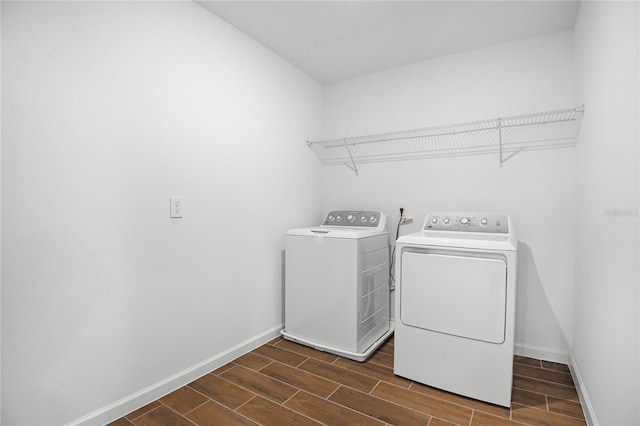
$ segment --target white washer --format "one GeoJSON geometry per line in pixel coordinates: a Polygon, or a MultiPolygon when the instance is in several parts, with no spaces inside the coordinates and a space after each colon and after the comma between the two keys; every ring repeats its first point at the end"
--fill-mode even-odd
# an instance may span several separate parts
{"type": "Polygon", "coordinates": [[[447,212],[428,214],[422,231],[399,238],[396,244],[396,279],[394,373],[415,381],[458,394],[506,407],[511,406],[515,311],[517,242],[512,222],[507,215],[494,213],[466,212],[447,212]]]}
{"type": "Polygon", "coordinates": [[[281,334],[286,339],[358,361],[366,360],[392,333],[389,304],[389,245],[385,214],[378,211],[332,211],[326,217],[321,226],[288,230],[286,237],[285,280],[285,327],[281,334]]]}

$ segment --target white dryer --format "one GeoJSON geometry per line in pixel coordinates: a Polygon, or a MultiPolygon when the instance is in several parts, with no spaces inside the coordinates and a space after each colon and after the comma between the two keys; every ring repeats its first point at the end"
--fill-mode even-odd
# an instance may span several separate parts
{"type": "Polygon", "coordinates": [[[282,331],[283,338],[358,361],[366,360],[392,333],[389,302],[389,242],[386,227],[386,215],[378,211],[333,211],[328,213],[321,226],[288,230],[286,237],[285,274],[285,327],[282,331]]]}
{"type": "Polygon", "coordinates": [[[515,315],[517,241],[511,220],[504,214],[472,212],[446,212],[428,214],[422,231],[399,238],[396,244],[396,283],[394,373],[421,383],[472,398],[507,407],[511,405],[515,315]]]}

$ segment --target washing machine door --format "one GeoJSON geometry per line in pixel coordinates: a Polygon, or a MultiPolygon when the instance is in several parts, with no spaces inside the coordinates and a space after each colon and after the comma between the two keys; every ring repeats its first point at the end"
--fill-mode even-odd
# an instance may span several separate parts
{"type": "Polygon", "coordinates": [[[402,256],[400,296],[400,319],[405,325],[441,333],[498,344],[505,342],[506,293],[507,285],[507,265],[504,259],[479,257],[472,255],[450,255],[419,252],[404,252],[402,256]]]}

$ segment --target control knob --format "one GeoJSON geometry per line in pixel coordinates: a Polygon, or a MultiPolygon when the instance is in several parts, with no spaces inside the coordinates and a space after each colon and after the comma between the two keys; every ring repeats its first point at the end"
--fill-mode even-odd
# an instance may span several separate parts
{"type": "Polygon", "coordinates": [[[464,226],[471,224],[470,223],[470,219],[468,217],[464,217],[460,219],[460,224],[464,226]]]}
{"type": "Polygon", "coordinates": [[[367,220],[366,216],[362,215],[364,216],[361,216],[360,221],[363,223],[367,221],[367,220]]]}
{"type": "Polygon", "coordinates": [[[371,216],[369,219],[369,221],[373,223],[377,221],[377,220],[376,216],[371,216]]]}
{"type": "Polygon", "coordinates": [[[431,219],[431,223],[433,224],[437,224],[438,222],[438,218],[435,218],[435,217],[431,219]]]}
{"type": "Polygon", "coordinates": [[[335,221],[335,217],[333,215],[329,215],[328,220],[330,222],[331,222],[335,221]]]}
{"type": "Polygon", "coordinates": [[[445,218],[443,221],[444,226],[445,225],[449,225],[450,224],[450,220],[449,218],[445,218]]]}
{"type": "Polygon", "coordinates": [[[347,220],[350,222],[354,222],[355,219],[354,215],[350,214],[347,216],[347,220]]]}
{"type": "Polygon", "coordinates": [[[489,221],[485,218],[483,218],[482,220],[481,218],[480,224],[483,226],[487,226],[488,222],[489,221]]]}

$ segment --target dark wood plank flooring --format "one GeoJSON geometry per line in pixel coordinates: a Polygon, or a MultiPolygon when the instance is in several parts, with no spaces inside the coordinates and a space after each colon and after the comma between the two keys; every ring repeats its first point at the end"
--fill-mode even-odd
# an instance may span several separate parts
{"type": "Polygon", "coordinates": [[[514,381],[511,410],[463,397],[407,380],[393,374],[393,337],[366,362],[358,363],[277,338],[268,343],[164,397],[145,406],[112,423],[113,426],[218,425],[415,425],[438,426],[450,425],[479,426],[526,425],[569,426],[586,424],[573,381],[566,365],[517,356],[514,360],[514,381]]]}

